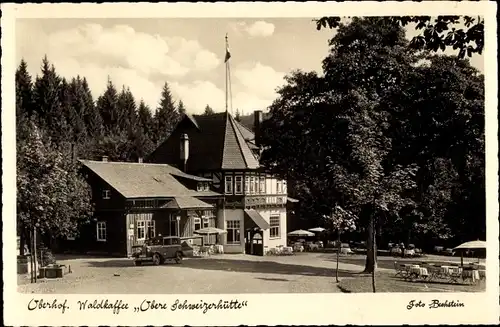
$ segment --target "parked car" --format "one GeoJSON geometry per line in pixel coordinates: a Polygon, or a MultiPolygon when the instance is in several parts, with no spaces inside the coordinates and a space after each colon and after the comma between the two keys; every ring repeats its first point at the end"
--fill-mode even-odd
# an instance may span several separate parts
{"type": "Polygon", "coordinates": [[[182,249],[180,238],[175,236],[158,236],[148,240],[142,245],[132,246],[133,251],[132,255],[135,265],[139,266],[144,262],[151,262],[155,265],[163,264],[165,260],[172,259],[179,264],[184,256],[182,249]]]}
{"type": "Polygon", "coordinates": [[[400,256],[402,253],[402,248],[398,245],[396,245],[390,248],[390,254],[394,256],[396,255],[400,256]]]}

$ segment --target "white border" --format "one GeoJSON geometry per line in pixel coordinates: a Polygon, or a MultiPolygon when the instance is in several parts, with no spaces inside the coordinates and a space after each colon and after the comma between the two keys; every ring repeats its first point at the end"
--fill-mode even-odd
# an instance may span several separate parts
{"type": "Polygon", "coordinates": [[[439,1],[415,3],[414,2],[383,2],[305,3],[240,3],[136,4],[32,4],[22,5],[8,4],[2,5],[2,145],[3,153],[2,200],[3,204],[4,310],[4,324],[9,325],[215,325],[338,324],[467,324],[498,323],[499,314],[498,211],[498,191],[497,89],[496,3],[487,1],[479,2],[455,2],[439,1]],[[94,295],[41,295],[34,298],[68,300],[69,305],[79,299],[104,298],[110,300],[121,299],[137,306],[145,298],[171,303],[176,299],[185,299],[191,302],[229,300],[248,301],[248,306],[240,310],[211,311],[206,314],[190,311],[174,311],[135,313],[131,310],[116,315],[111,312],[101,311],[92,312],[72,310],[60,315],[57,311],[30,311],[26,310],[27,302],[34,296],[27,294],[19,294],[16,289],[15,252],[15,133],[14,73],[17,65],[14,61],[15,18],[115,18],[252,17],[319,17],[327,15],[348,16],[414,15],[418,14],[435,16],[440,14],[455,15],[480,15],[485,17],[486,146],[487,231],[488,253],[486,262],[488,274],[486,293],[388,293],[366,294],[282,294],[264,295],[250,294],[228,295],[94,295]],[[432,299],[457,300],[466,304],[465,308],[406,310],[406,304],[411,298],[428,302],[432,299]]]}

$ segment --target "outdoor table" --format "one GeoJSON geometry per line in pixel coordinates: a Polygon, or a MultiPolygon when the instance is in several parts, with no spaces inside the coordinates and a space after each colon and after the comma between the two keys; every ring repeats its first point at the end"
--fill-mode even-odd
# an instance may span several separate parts
{"type": "Polygon", "coordinates": [[[428,272],[427,268],[421,267],[418,265],[412,265],[410,268],[410,274],[411,276],[420,277],[426,277],[429,275],[428,272]]]}

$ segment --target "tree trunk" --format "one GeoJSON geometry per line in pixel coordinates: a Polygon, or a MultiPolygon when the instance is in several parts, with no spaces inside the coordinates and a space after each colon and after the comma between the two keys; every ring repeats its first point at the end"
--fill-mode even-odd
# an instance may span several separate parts
{"type": "Polygon", "coordinates": [[[36,284],[37,280],[37,243],[37,234],[35,226],[33,229],[33,252],[32,256],[34,257],[34,281],[36,284]]]}
{"type": "Polygon", "coordinates": [[[375,270],[376,266],[377,268],[376,255],[375,234],[376,234],[375,225],[375,218],[373,214],[372,213],[369,223],[368,228],[367,249],[367,253],[365,265],[364,273],[370,273],[375,270]]]}
{"type": "MultiPolygon", "coordinates": [[[[375,271],[376,269],[376,255],[377,251],[376,240],[376,229],[374,225],[373,227],[373,234],[372,245],[373,251],[372,249],[373,257],[373,262],[375,263],[371,273],[372,283],[372,289],[373,293],[376,293],[375,271]]],[[[372,224],[375,225],[375,223],[374,218],[372,224]]]]}
{"type": "Polygon", "coordinates": [[[30,261],[30,273],[31,283],[34,283],[34,267],[33,246],[33,238],[32,231],[30,231],[29,243],[30,261]]]}
{"type": "Polygon", "coordinates": [[[338,230],[337,246],[337,250],[336,267],[336,282],[339,283],[338,275],[339,263],[339,256],[341,248],[340,237],[340,230],[338,230]]]}

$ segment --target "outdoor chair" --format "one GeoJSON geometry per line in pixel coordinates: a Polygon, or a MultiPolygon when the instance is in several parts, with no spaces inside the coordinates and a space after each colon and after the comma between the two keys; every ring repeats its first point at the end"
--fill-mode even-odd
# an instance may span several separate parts
{"type": "Polygon", "coordinates": [[[473,284],[479,281],[480,279],[480,275],[478,270],[472,267],[464,267],[462,271],[462,278],[464,282],[467,281],[471,284],[473,284]]]}
{"type": "Polygon", "coordinates": [[[463,278],[462,269],[459,267],[450,267],[448,274],[448,278],[450,282],[454,283],[458,283],[459,279],[461,279],[463,278]]]}
{"type": "Polygon", "coordinates": [[[408,267],[406,265],[398,263],[399,262],[394,262],[394,264],[396,272],[395,277],[397,277],[398,276],[406,279],[409,273],[408,267]]]}

